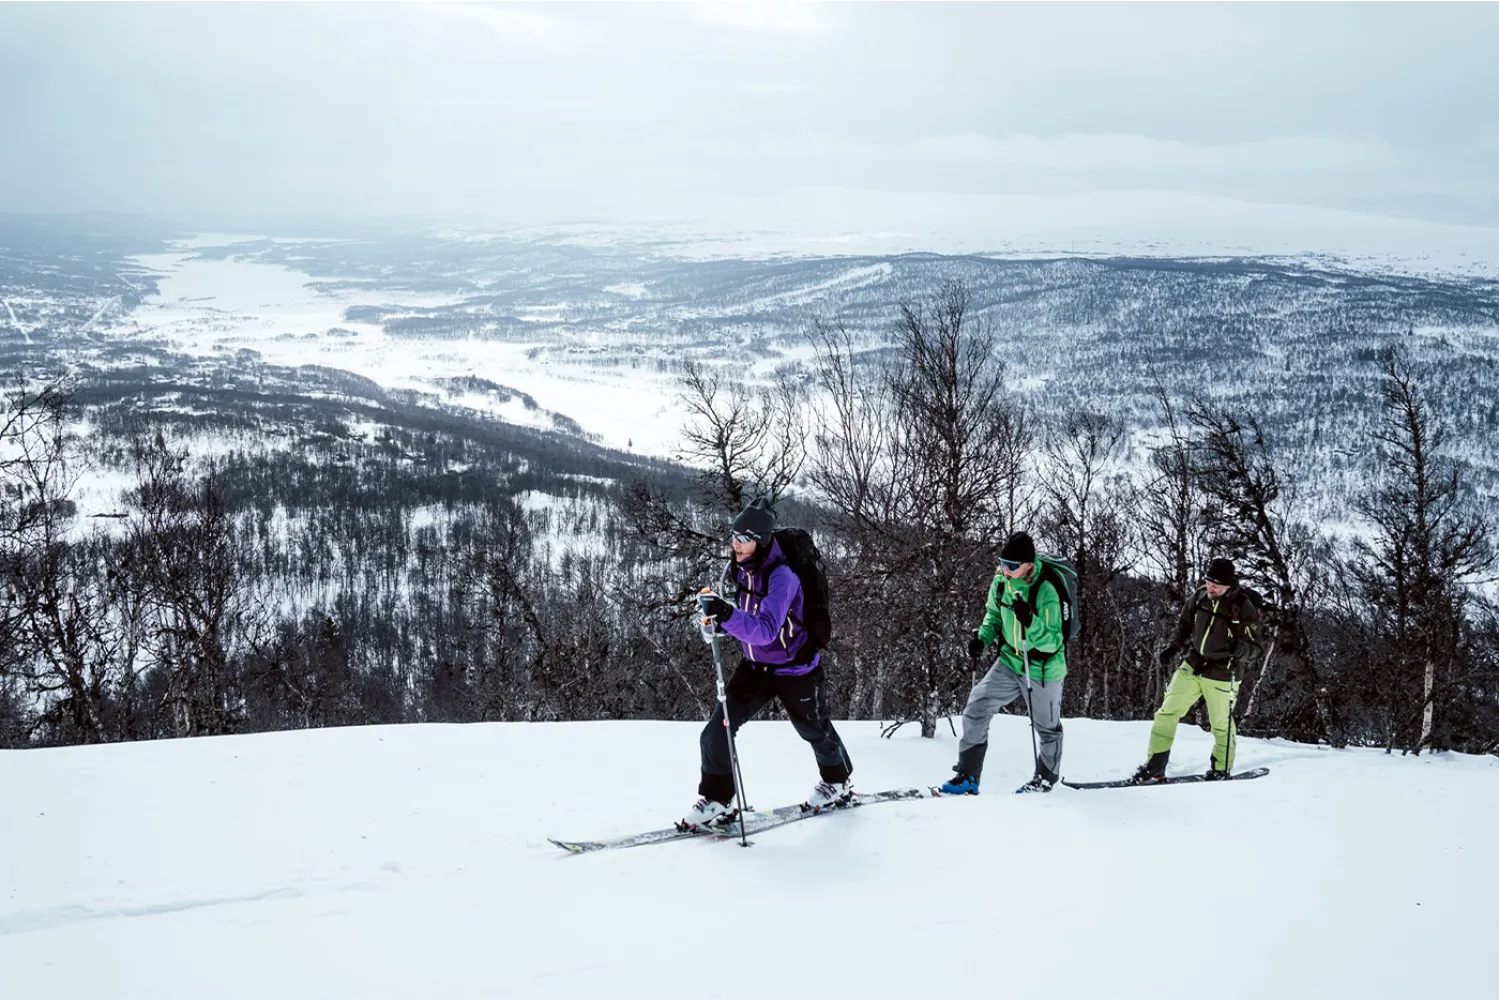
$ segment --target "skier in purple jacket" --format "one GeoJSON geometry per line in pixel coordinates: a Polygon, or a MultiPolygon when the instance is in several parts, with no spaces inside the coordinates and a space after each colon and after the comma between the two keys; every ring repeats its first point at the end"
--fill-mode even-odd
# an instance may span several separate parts
{"type": "MultiPolygon", "coordinates": [[[[774,537],[776,514],[768,502],[758,498],[740,513],[731,527],[738,606],[712,594],[702,601],[703,610],[725,633],[741,641],[745,657],[725,685],[725,701],[733,732],[778,697],[798,735],[812,746],[821,776],[806,804],[814,808],[843,804],[853,796],[848,754],[828,715],[820,656],[813,648],[804,627],[802,586],[774,537]]],[[[688,827],[723,824],[734,817],[731,806],[736,790],[720,703],[702,731],[700,798],[681,822],[688,827]]]]}

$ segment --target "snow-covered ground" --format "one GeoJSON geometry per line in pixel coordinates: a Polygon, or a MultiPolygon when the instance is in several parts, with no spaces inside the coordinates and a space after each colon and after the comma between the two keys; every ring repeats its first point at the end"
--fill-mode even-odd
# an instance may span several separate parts
{"type": "MultiPolygon", "coordinates": [[[[140,256],[137,261],[161,274],[158,296],[105,324],[112,336],[160,338],[184,353],[218,357],[247,347],[275,366],[324,365],[363,375],[388,388],[423,391],[515,423],[551,429],[554,413],[570,418],[607,445],[657,457],[673,457],[687,415],[675,377],[648,364],[599,365],[557,350],[556,336],[538,331],[536,339],[431,340],[388,336],[379,324],[344,319],[350,306],[386,306],[400,310],[452,304],[450,297],[368,289],[330,292],[302,272],[241,256],[201,259],[194,252],[204,246],[231,246],[251,237],[207,233],[176,245],[176,252],[140,256]],[[471,375],[530,394],[537,409],[475,393],[455,395],[441,381],[471,375]]],[[[1231,200],[1136,192],[1050,198],[986,199],[903,198],[891,202],[885,227],[865,233],[850,223],[867,215],[826,192],[807,191],[795,198],[797,226],[775,225],[776,215],[753,212],[738,224],[545,226],[507,234],[589,245],[647,243],[685,258],[740,257],[928,251],[1010,257],[1075,255],[1212,256],[1254,254],[1353,269],[1492,276],[1499,267],[1499,229],[1429,224],[1298,206],[1252,206],[1231,200]]],[[[835,287],[846,290],[883,277],[892,265],[880,262],[852,267],[820,285],[775,292],[745,308],[766,308],[800,302],[835,287]]],[[[603,329],[571,335],[570,348],[621,349],[622,333],[603,329]]],[[[649,297],[647,286],[624,280],[605,289],[630,298],[649,297]]],[[[566,302],[516,311],[543,321],[558,319],[566,302]]]]}
{"type": "MultiPolygon", "coordinates": [[[[1201,997],[1492,998],[1499,994],[1490,952],[1499,870],[1491,835],[1499,824],[1499,759],[1442,755],[1415,758],[1243,739],[1239,766],[1268,765],[1271,776],[1251,783],[1009,795],[1030,770],[1030,740],[1023,716],[996,719],[984,796],[885,804],[760,833],[752,847],[693,841],[574,857],[549,846],[546,836],[587,838],[662,826],[691,804],[697,777],[697,725],[653,722],[380,727],[0,753],[0,996],[7,997],[718,997],[1201,997]]],[[[883,741],[874,722],[841,725],[864,790],[933,783],[948,774],[956,744],[945,723],[931,742],[906,729],[883,741]]],[[[784,722],[756,721],[739,741],[751,801],[764,807],[800,800],[816,779],[810,753],[784,722]]],[[[1143,756],[1147,723],[1067,722],[1066,774],[1077,779],[1123,775],[1143,756]]],[[[1209,738],[1183,726],[1175,768],[1202,767],[1209,738]]]]}
{"type": "Polygon", "coordinates": [[[307,275],[285,267],[242,258],[200,259],[189,253],[142,255],[136,260],[161,274],[159,295],[151,297],[110,332],[117,337],[157,337],[189,355],[215,356],[241,349],[254,349],[266,363],[290,367],[311,364],[342,369],[371,379],[387,389],[408,389],[445,395],[438,380],[474,376],[528,393],[540,407],[532,412],[518,402],[500,403],[473,395],[446,400],[522,424],[551,429],[553,412],[570,417],[609,446],[662,457],[676,449],[683,414],[673,377],[642,368],[554,364],[546,351],[532,352],[544,341],[426,340],[389,337],[377,323],[345,321],[344,310],[353,305],[380,305],[407,308],[450,304],[451,299],[375,290],[326,294],[307,275]]]}

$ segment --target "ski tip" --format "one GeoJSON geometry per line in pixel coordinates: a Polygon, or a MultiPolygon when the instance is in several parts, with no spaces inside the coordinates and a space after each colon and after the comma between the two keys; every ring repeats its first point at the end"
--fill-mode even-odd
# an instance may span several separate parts
{"type": "Polygon", "coordinates": [[[562,841],[552,838],[547,838],[550,843],[559,848],[571,854],[579,854],[584,853],[584,849],[580,844],[562,841]]]}

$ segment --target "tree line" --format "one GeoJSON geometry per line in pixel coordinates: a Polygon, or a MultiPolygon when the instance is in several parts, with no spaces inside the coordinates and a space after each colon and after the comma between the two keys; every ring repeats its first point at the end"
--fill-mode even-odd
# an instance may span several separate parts
{"type": "Polygon", "coordinates": [[[783,521],[811,527],[828,564],[835,636],[827,654],[834,712],[934,732],[961,706],[976,672],[965,652],[1005,535],[1021,528],[1078,566],[1084,628],[1070,649],[1065,716],[1144,719],[1157,708],[1166,678],[1154,655],[1211,555],[1233,557],[1267,613],[1267,654],[1246,675],[1237,713],[1243,733],[1346,745],[1489,752],[1499,749],[1499,616],[1481,588],[1493,574],[1492,522],[1444,448],[1445,423],[1416,364],[1395,346],[1378,355],[1380,397],[1366,401],[1380,472],[1341,525],[1310,523],[1299,501],[1314,484],[1293,479],[1258,418],[1204,394],[1185,399],[1157,390],[1151,444],[1143,453],[1123,418],[1081,396],[1043,418],[1006,371],[1007,340],[977,314],[963,285],[952,281],[895,308],[890,342],[876,349],[832,319],[811,323],[814,358],[753,389],[703,366],[683,366],[685,476],[658,464],[638,472],[545,481],[532,462],[455,444],[448,432],[392,432],[358,445],[329,434],[282,459],[242,451],[201,459],[161,429],[133,421],[118,455],[132,477],[116,518],[84,527],[70,497],[96,456],[68,431],[79,393],[66,379],[14,386],[0,422],[0,550],[6,583],[0,630],[0,742],[33,746],[372,723],[706,717],[713,696],[710,663],[690,619],[695,590],[717,578],[727,556],[726,524],[756,494],[775,499],[783,521]]]}

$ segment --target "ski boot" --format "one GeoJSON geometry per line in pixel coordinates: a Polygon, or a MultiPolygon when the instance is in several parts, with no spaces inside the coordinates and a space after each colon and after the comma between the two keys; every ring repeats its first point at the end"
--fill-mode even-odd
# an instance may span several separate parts
{"type": "Polygon", "coordinates": [[[803,806],[803,811],[819,812],[824,809],[845,806],[851,802],[854,794],[851,782],[847,781],[834,783],[823,780],[816,785],[803,806]]]}
{"type": "Polygon", "coordinates": [[[699,832],[716,827],[726,826],[735,820],[737,813],[727,804],[704,797],[699,799],[687,813],[685,817],[675,825],[680,832],[699,832]]]}
{"type": "Polygon", "coordinates": [[[1052,791],[1056,782],[1038,773],[1031,779],[1017,789],[1017,793],[1047,793],[1052,791]]]}
{"type": "Polygon", "coordinates": [[[1139,767],[1129,779],[1132,784],[1140,785],[1166,783],[1166,769],[1169,759],[1170,750],[1164,750],[1151,755],[1146,762],[1139,767]]]}
{"type": "Polygon", "coordinates": [[[956,776],[934,790],[943,795],[979,795],[979,779],[987,749],[987,742],[973,745],[959,752],[957,764],[953,768],[956,776]]]}
{"type": "Polygon", "coordinates": [[[1226,770],[1220,770],[1215,767],[1211,767],[1203,776],[1204,780],[1208,781],[1231,780],[1232,776],[1230,772],[1226,770]]]}
{"type": "Polygon", "coordinates": [[[1129,779],[1131,784],[1138,785],[1158,784],[1166,782],[1166,776],[1162,773],[1156,773],[1148,762],[1139,766],[1129,779]]]}

